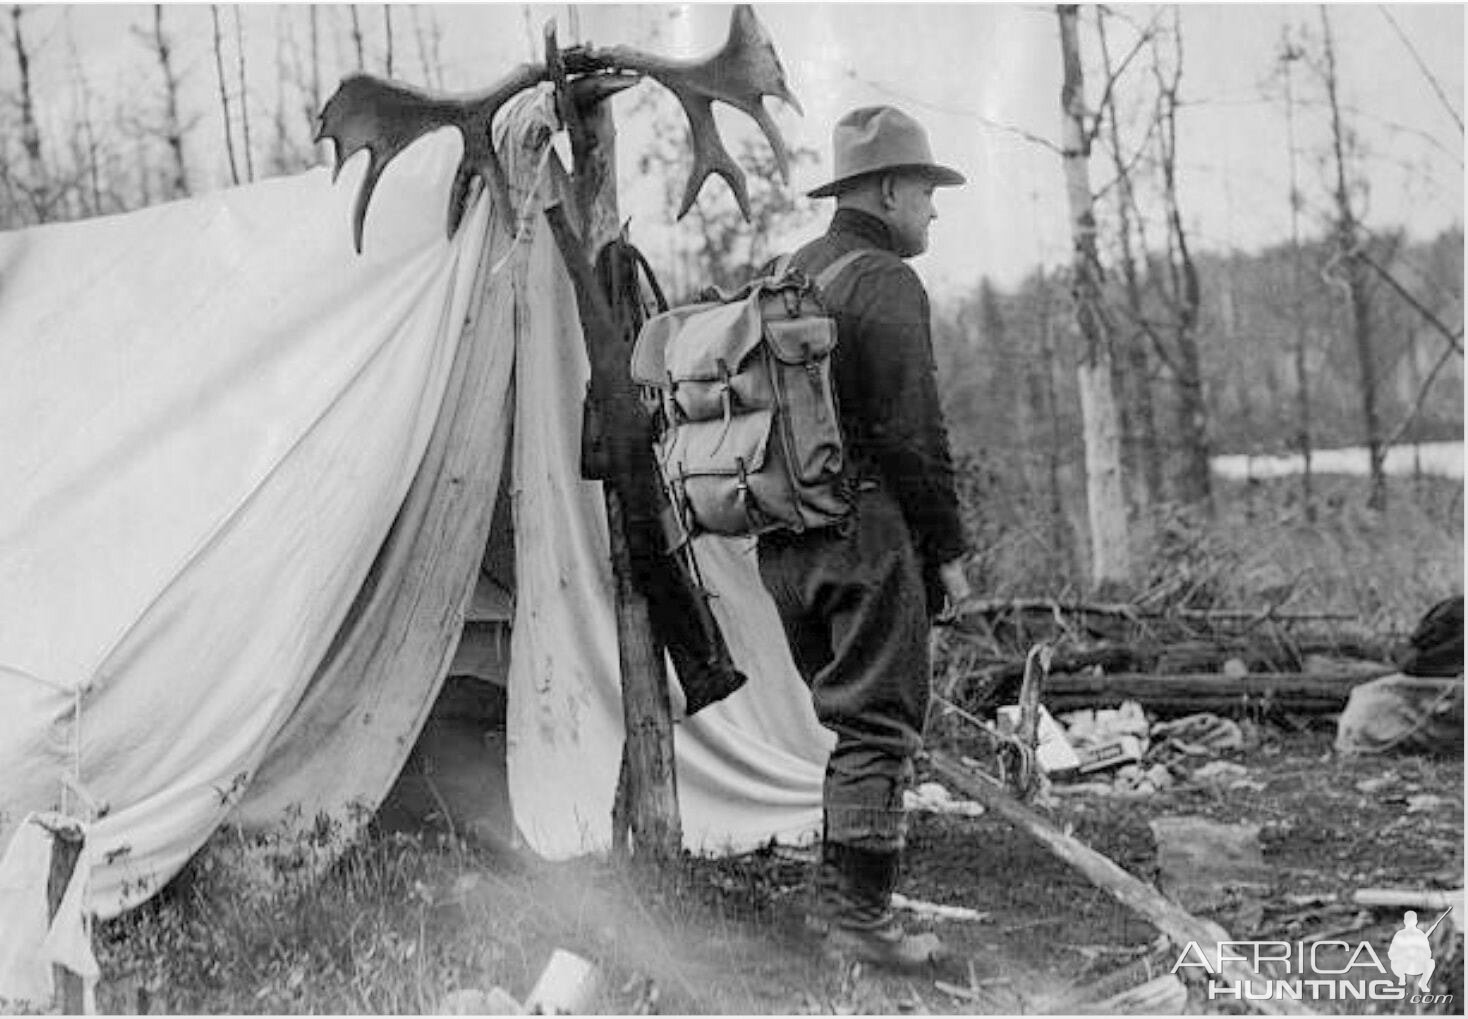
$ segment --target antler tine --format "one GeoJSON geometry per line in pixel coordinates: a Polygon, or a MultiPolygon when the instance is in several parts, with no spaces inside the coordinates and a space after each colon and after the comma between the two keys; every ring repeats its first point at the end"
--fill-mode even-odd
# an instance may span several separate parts
{"type": "MultiPolygon", "coordinates": [[[[695,151],[694,165],[677,217],[687,214],[708,176],[721,176],[730,186],[746,220],[751,215],[744,173],[727,151],[719,135],[712,111],[713,100],[723,101],[753,118],[770,143],[783,180],[789,178],[789,155],[783,137],[764,106],[763,96],[777,97],[801,113],[801,107],[786,83],[784,70],[770,38],[749,5],[736,5],[731,18],[729,34],[721,50],[704,60],[678,60],[653,56],[623,46],[581,53],[586,68],[613,66],[650,76],[675,94],[688,117],[695,151]]],[[[568,67],[573,55],[567,51],[568,67]]]]}
{"type": "Polygon", "coordinates": [[[452,237],[462,219],[474,178],[488,178],[491,186],[504,190],[504,175],[499,173],[491,132],[492,119],[499,108],[513,96],[545,79],[545,67],[524,63],[496,85],[480,93],[458,96],[433,92],[364,74],[349,75],[326,103],[320,115],[317,141],[330,140],[335,148],[334,181],[352,155],[366,148],[371,158],[357,195],[353,216],[353,236],[357,252],[362,252],[365,217],[377,184],[389,163],[421,136],[441,127],[454,126],[463,136],[464,148],[449,197],[447,232],[452,237]]]}

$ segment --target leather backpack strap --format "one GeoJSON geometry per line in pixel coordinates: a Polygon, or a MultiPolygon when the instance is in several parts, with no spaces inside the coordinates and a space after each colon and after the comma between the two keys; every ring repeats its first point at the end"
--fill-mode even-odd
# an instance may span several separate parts
{"type": "Polygon", "coordinates": [[[847,269],[866,256],[874,253],[877,249],[869,248],[858,248],[841,256],[820,272],[814,281],[815,288],[821,292],[828,291],[847,269]]]}

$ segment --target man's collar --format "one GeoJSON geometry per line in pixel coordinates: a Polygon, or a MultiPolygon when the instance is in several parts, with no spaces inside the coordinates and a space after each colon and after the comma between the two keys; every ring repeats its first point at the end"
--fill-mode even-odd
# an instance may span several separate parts
{"type": "Polygon", "coordinates": [[[895,252],[895,245],[889,228],[881,219],[865,211],[852,208],[840,208],[834,213],[829,232],[833,234],[844,233],[855,235],[871,246],[895,252]]]}

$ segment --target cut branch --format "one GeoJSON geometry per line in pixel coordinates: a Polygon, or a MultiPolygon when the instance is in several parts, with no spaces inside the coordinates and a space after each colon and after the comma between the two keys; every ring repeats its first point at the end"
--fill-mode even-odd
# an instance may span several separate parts
{"type": "MultiPolygon", "coordinates": [[[[928,756],[937,775],[960,791],[985,806],[1040,843],[1044,848],[1153,925],[1178,951],[1185,951],[1188,944],[1213,945],[1231,942],[1229,932],[1214,922],[1194,917],[1151,885],[1134,876],[1107,857],[1060,830],[1040,813],[1014,800],[995,783],[944,754],[935,751],[928,756]]],[[[1263,985],[1264,978],[1243,962],[1222,960],[1216,979],[1244,987],[1263,985]]],[[[1267,1014],[1315,1014],[1305,1006],[1289,1000],[1258,1000],[1244,993],[1243,998],[1250,1007],[1267,1014]]]]}

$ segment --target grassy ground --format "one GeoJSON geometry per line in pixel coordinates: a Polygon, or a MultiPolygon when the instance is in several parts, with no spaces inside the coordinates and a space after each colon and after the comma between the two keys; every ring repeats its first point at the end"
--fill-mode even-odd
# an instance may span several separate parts
{"type": "MultiPolygon", "coordinates": [[[[904,895],[985,912],[983,923],[929,921],[956,950],[956,961],[942,972],[913,980],[832,967],[801,937],[800,906],[806,863],[774,851],[727,861],[689,861],[656,874],[639,875],[595,859],[555,865],[482,851],[444,838],[380,834],[354,847],[320,878],[283,866],[260,868],[260,854],[224,831],[164,895],[97,930],[104,1011],[183,1013],[433,1013],[456,989],[501,987],[516,998],[525,996],[556,947],[594,959],[604,976],[593,1010],[620,1013],[1015,1013],[1079,1007],[1065,992],[1123,966],[1152,974],[1167,962],[1150,927],[996,818],[918,816],[904,895]]],[[[1241,937],[1301,938],[1343,928],[1382,947],[1401,917],[1355,909],[1350,896],[1362,885],[1461,886],[1463,867],[1463,763],[1410,757],[1355,765],[1330,754],[1328,730],[1263,727],[1261,742],[1241,759],[1253,781],[1235,790],[1188,782],[1147,801],[1061,797],[1045,809],[1052,819],[1144,879],[1154,877],[1157,856],[1148,820],[1173,813],[1257,824],[1272,883],[1214,916],[1241,937]],[[1408,813],[1407,798],[1427,790],[1442,798],[1430,813],[1408,813]],[[1361,791],[1362,778],[1387,778],[1361,791]]],[[[1462,485],[1398,486],[1390,513],[1373,514],[1360,507],[1359,482],[1328,483],[1319,524],[1307,527],[1283,485],[1226,491],[1218,519],[1206,525],[1180,515],[1162,518],[1138,540],[1149,591],[1170,584],[1168,597],[1194,605],[1254,607],[1265,597],[1292,609],[1343,611],[1365,632],[1402,635],[1431,603],[1462,588],[1462,485]]],[[[1025,572],[1024,539],[988,551],[983,565],[985,590],[997,594],[1063,594],[1066,587],[1025,572]]],[[[1462,1010],[1461,953],[1439,982],[1448,982],[1462,1010]]],[[[1194,988],[1189,1010],[1205,1010],[1194,988]]]]}
{"type": "MultiPolygon", "coordinates": [[[[690,860],[659,874],[640,876],[596,860],[549,864],[475,852],[460,844],[386,835],[358,845],[322,879],[260,878],[235,857],[228,834],[170,894],[102,927],[98,943],[106,981],[99,997],[104,1011],[172,1013],[433,1013],[455,989],[500,987],[521,999],[557,947],[596,961],[604,978],[592,1010],[606,1013],[723,1014],[1001,1014],[1088,1010],[1100,997],[1078,991],[1129,967],[1126,985],[1167,970],[1175,959],[1148,924],[995,816],[972,818],[919,814],[901,892],[912,899],[978,910],[979,922],[911,920],[913,926],[936,930],[956,955],[944,968],[918,978],[829,966],[800,933],[805,861],[775,851],[732,860],[690,860]]],[[[1258,824],[1269,883],[1205,913],[1239,938],[1369,940],[1383,959],[1400,912],[1363,910],[1351,903],[1355,889],[1375,885],[1460,886],[1463,869],[1462,761],[1406,757],[1364,768],[1330,755],[1328,732],[1289,733],[1264,727],[1262,745],[1244,759],[1253,785],[1234,789],[1184,781],[1166,794],[1141,800],[1059,797],[1044,809],[1053,821],[1144,879],[1153,880],[1158,865],[1149,820],[1180,815],[1258,824]],[[1426,790],[1442,797],[1431,813],[1409,814],[1405,801],[1426,790]],[[1361,792],[1362,776],[1387,779],[1361,792]]],[[[1440,951],[1436,989],[1463,998],[1461,961],[1440,951]]],[[[1189,1011],[1210,1010],[1194,986],[1189,1011]]]]}

